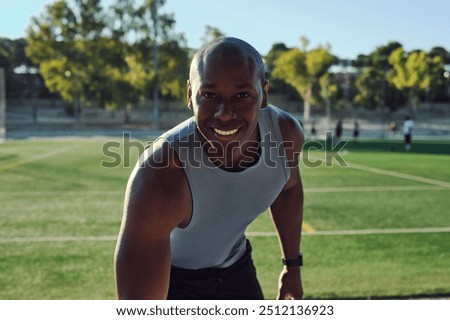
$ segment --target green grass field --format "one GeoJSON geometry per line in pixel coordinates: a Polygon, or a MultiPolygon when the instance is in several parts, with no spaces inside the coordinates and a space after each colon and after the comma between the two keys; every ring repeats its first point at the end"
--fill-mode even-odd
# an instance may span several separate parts
{"type": "MultiPolygon", "coordinates": [[[[307,161],[320,164],[314,168],[306,166],[304,161],[301,168],[305,191],[305,231],[302,240],[305,264],[302,273],[306,299],[361,298],[379,298],[450,295],[450,213],[450,142],[415,142],[412,152],[404,152],[399,141],[363,141],[348,144],[340,154],[348,166],[341,166],[335,160],[332,165],[320,160],[330,156],[321,151],[309,152],[307,161]]],[[[100,164],[108,158],[101,152],[106,139],[53,139],[9,141],[0,145],[0,299],[115,299],[113,253],[122,213],[123,193],[131,167],[104,168],[100,164]]],[[[249,227],[248,234],[254,248],[254,258],[266,298],[272,299],[276,296],[278,276],[281,270],[278,243],[268,214],[264,213],[249,227]]],[[[137,149],[131,149],[131,159],[137,159],[137,149]]]]}

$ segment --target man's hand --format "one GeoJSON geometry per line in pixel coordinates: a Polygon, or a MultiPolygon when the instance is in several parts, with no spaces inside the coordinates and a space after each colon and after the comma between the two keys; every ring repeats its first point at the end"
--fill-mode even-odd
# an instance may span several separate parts
{"type": "Polygon", "coordinates": [[[300,267],[285,267],[280,275],[279,282],[279,291],[277,299],[280,300],[299,300],[303,299],[303,290],[300,271],[300,267]]]}

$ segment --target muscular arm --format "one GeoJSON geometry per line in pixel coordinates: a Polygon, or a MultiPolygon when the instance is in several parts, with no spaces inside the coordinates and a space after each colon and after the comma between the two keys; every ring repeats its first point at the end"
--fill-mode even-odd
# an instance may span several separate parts
{"type": "MultiPolygon", "coordinates": [[[[270,208],[272,216],[279,238],[282,254],[285,259],[294,259],[298,258],[300,247],[301,229],[303,214],[303,190],[301,178],[298,165],[298,156],[303,145],[304,139],[303,132],[298,123],[288,115],[284,115],[280,120],[280,126],[285,144],[285,151],[291,168],[290,177],[284,188],[270,208]]],[[[284,267],[280,277],[278,299],[301,299],[303,295],[301,276],[299,267],[284,267]]]]}
{"type": "Polygon", "coordinates": [[[166,299],[168,290],[169,282],[171,256],[170,249],[170,234],[173,229],[184,224],[187,220],[190,213],[190,198],[189,189],[182,169],[177,164],[176,155],[166,143],[156,146],[150,151],[146,151],[143,162],[137,165],[130,177],[126,191],[123,220],[116,249],[115,264],[117,293],[119,299],[166,299]]]}

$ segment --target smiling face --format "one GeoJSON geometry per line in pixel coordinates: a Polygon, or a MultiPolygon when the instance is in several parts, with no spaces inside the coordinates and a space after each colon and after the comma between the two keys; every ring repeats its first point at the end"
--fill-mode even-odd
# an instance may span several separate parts
{"type": "Polygon", "coordinates": [[[245,154],[247,147],[252,147],[259,142],[258,122],[260,109],[267,104],[268,83],[261,78],[261,71],[253,58],[239,47],[225,45],[209,52],[201,59],[194,60],[191,70],[191,74],[188,89],[188,101],[193,110],[200,138],[205,142],[207,141],[221,150],[228,150],[235,149],[241,151],[233,153],[226,152],[221,156],[234,158],[229,160],[236,161],[239,156],[245,154]]]}

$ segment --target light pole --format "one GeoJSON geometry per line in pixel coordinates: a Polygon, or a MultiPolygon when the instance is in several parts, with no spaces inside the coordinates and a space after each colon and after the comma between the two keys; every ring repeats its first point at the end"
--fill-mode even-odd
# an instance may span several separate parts
{"type": "Polygon", "coordinates": [[[151,7],[151,12],[153,23],[154,34],[153,55],[154,82],[153,95],[153,111],[152,109],[153,126],[157,129],[159,129],[160,116],[159,109],[159,80],[158,59],[159,61],[158,53],[159,55],[158,48],[158,29],[159,25],[158,16],[158,0],[153,0],[151,7]]]}
{"type": "Polygon", "coordinates": [[[444,78],[445,78],[445,82],[446,96],[450,96],[450,88],[449,84],[450,72],[446,70],[443,74],[444,78]]]}
{"type": "Polygon", "coordinates": [[[6,98],[5,79],[5,72],[3,68],[0,68],[0,142],[2,142],[6,137],[6,98]]]}

